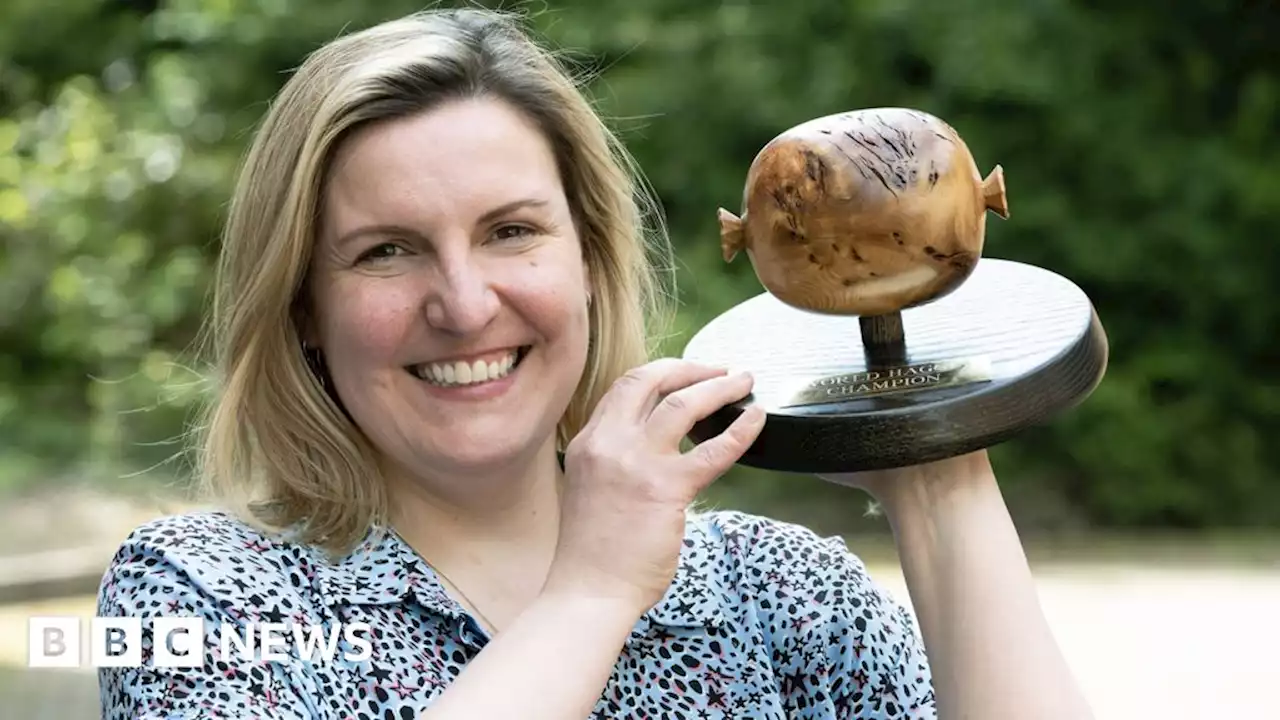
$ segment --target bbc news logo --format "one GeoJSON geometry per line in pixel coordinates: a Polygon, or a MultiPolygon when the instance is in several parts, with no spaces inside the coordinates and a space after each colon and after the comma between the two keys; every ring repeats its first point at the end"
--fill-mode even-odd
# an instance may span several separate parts
{"type": "MultiPolygon", "coordinates": [[[[225,662],[250,661],[285,662],[294,656],[315,663],[333,663],[338,657],[351,662],[366,661],[372,654],[371,629],[367,623],[358,622],[334,625],[329,627],[296,623],[223,623],[218,626],[218,642],[206,651],[205,621],[198,617],[161,616],[150,621],[148,634],[152,639],[149,666],[158,667],[195,668],[204,666],[215,648],[214,659],[225,662]],[[339,651],[340,641],[345,641],[346,648],[339,651]]],[[[29,623],[29,668],[79,668],[87,664],[93,667],[142,667],[144,637],[142,619],[135,617],[95,617],[91,619],[86,642],[80,617],[31,617],[29,623]]]]}

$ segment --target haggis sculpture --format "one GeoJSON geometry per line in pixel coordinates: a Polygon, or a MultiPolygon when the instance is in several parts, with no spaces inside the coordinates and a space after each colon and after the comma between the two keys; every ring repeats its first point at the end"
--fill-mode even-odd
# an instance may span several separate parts
{"type": "Polygon", "coordinates": [[[743,218],[720,209],[721,243],[726,262],[745,247],[764,286],[779,300],[801,309],[844,314],[877,315],[915,306],[946,294],[960,285],[975,268],[983,246],[987,210],[1008,218],[1003,173],[998,165],[984,181],[967,146],[952,128],[933,116],[909,110],[888,109],[849,113],[816,119],[787,131],[766,145],[749,169],[743,218]]]}
{"type": "Polygon", "coordinates": [[[720,208],[721,250],[727,263],[744,250],[767,292],[731,309],[698,332],[685,350],[685,358],[752,371],[756,379],[753,395],[698,424],[690,435],[697,441],[720,432],[750,403],[762,403],[769,412],[764,431],[742,461],[746,465],[802,472],[839,472],[907,465],[948,457],[995,444],[1082,401],[1101,380],[1108,356],[1105,334],[1089,300],[1074,284],[1047,270],[1004,260],[982,260],[987,213],[1009,218],[1004,173],[998,165],[983,178],[967,145],[949,124],[917,109],[877,108],[822,117],[791,128],[764,145],[747,172],[741,216],[720,208]]]}

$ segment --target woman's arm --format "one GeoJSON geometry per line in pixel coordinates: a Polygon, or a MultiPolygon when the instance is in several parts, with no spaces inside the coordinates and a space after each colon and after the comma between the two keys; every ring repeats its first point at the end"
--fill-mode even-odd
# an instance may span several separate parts
{"type": "Polygon", "coordinates": [[[683,361],[659,360],[627,373],[603,397],[586,427],[567,447],[557,550],[541,596],[509,627],[502,630],[422,716],[426,719],[521,718],[536,720],[576,720],[587,717],[598,702],[629,633],[644,612],[662,599],[675,575],[685,532],[686,510],[699,492],[726,471],[755,440],[764,422],[764,412],[745,413],[720,435],[683,454],[679,445],[696,420],[747,394],[752,379],[683,361]]]}
{"type": "Polygon", "coordinates": [[[940,719],[980,718],[987,720],[1035,718],[1039,720],[1080,720],[1093,715],[1058,647],[1042,611],[1028,563],[985,452],[910,468],[847,476],[826,476],[831,481],[865,488],[882,504],[894,533],[911,599],[919,620],[934,683],[940,719]]]}
{"type": "Polygon", "coordinates": [[[624,644],[640,614],[627,603],[578,595],[545,593],[488,644],[421,716],[422,720],[472,720],[476,718],[524,718],[530,720],[564,720],[590,717],[624,644]]]}

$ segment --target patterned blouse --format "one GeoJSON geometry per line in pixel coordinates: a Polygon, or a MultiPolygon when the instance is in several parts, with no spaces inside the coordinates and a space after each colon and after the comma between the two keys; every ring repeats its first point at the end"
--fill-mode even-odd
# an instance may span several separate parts
{"type": "MultiPolygon", "coordinates": [[[[159,720],[198,718],[350,720],[408,720],[427,708],[488,642],[484,630],[444,589],[434,573],[394,531],[374,532],[349,556],[333,564],[317,549],[266,536],[224,512],[199,512],[162,518],[137,528],[122,545],[105,575],[98,599],[98,616],[142,617],[142,666],[99,668],[104,719],[159,720]],[[218,628],[224,623],[275,622],[331,627],[359,621],[369,623],[371,648],[340,640],[335,657],[307,657],[288,644],[286,661],[240,660],[235,644],[229,661],[221,653],[218,628]],[[158,616],[196,616],[204,620],[206,658],[202,668],[156,667],[150,642],[151,621],[158,616]]],[[[822,539],[802,527],[735,512],[690,515],[677,576],[664,598],[637,621],[590,718],[769,719],[935,718],[934,697],[926,657],[909,614],[871,581],[864,566],[839,539],[822,539]]]]}

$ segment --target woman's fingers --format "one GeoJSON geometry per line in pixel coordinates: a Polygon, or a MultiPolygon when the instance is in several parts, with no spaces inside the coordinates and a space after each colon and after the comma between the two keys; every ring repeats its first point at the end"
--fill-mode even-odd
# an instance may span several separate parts
{"type": "Polygon", "coordinates": [[[611,417],[624,417],[630,420],[645,420],[663,397],[691,385],[727,374],[726,370],[672,358],[666,358],[651,362],[630,371],[618,379],[600,401],[597,416],[602,418],[611,417]]]}
{"type": "Polygon", "coordinates": [[[699,493],[732,467],[757,439],[765,423],[766,413],[760,405],[751,405],[720,434],[701,443],[684,455],[685,459],[693,463],[699,470],[693,476],[698,479],[694,494],[699,493]]]}
{"type": "Polygon", "coordinates": [[[746,373],[736,373],[700,381],[670,393],[658,401],[648,419],[648,431],[658,443],[677,443],[692,429],[693,425],[723,407],[744,398],[750,393],[753,383],[752,377],[746,373]]]}
{"type": "Polygon", "coordinates": [[[586,427],[567,445],[565,457],[565,489],[561,499],[560,534],[552,573],[562,585],[599,596],[634,598],[643,611],[659,600],[672,581],[680,556],[688,505],[699,492],[727,470],[754,441],[763,425],[764,413],[758,408],[749,409],[723,433],[682,454],[681,441],[696,420],[750,393],[752,379],[746,375],[725,376],[725,371],[679,360],[663,360],[638,368],[616,383],[598,405],[586,427]]]}

